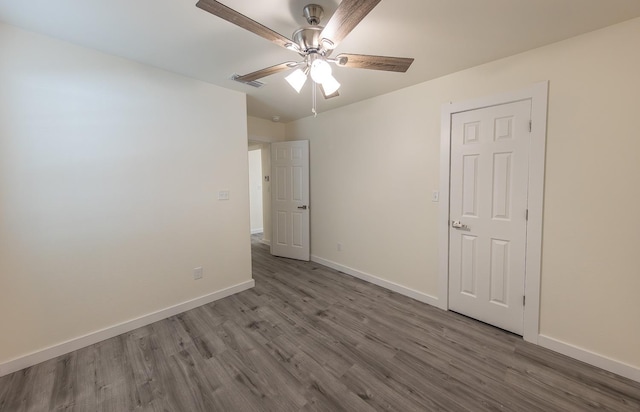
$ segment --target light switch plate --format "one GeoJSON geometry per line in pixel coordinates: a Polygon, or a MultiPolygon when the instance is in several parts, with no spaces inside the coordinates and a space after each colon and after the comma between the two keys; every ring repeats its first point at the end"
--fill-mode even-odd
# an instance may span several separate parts
{"type": "Polygon", "coordinates": [[[438,202],[439,200],[439,192],[437,191],[433,191],[432,194],[432,199],[431,197],[432,202],[438,202]]]}
{"type": "Polygon", "coordinates": [[[230,198],[230,191],[226,190],[223,190],[218,192],[218,200],[229,200],[230,198]]]}

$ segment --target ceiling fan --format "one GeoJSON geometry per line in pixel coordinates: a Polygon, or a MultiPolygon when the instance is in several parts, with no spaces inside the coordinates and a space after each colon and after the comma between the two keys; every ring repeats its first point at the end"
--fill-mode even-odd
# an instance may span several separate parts
{"type": "MultiPolygon", "coordinates": [[[[318,84],[324,97],[329,98],[337,96],[340,84],[332,75],[331,63],[340,67],[369,69],[398,72],[406,72],[415,59],[409,58],[342,53],[333,58],[329,57],[333,51],[341,42],[381,0],[342,0],[337,9],[324,27],[320,25],[324,12],[323,8],[316,4],[309,4],[304,7],[303,14],[309,25],[298,29],[293,34],[291,40],[215,0],[199,0],[196,6],[210,13],[258,35],[280,46],[298,53],[304,59],[298,62],[288,61],[244,75],[235,77],[234,80],[248,83],[273,74],[288,70],[294,71],[285,78],[299,94],[309,74],[314,83],[318,84]]],[[[315,87],[311,90],[315,93],[315,87]]]]}

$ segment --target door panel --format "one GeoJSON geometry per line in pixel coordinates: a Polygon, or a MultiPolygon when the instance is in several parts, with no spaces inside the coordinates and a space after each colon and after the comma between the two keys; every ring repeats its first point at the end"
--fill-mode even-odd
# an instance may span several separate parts
{"type": "Polygon", "coordinates": [[[504,305],[507,305],[507,295],[509,275],[509,248],[510,242],[505,240],[491,239],[491,255],[490,278],[491,291],[490,298],[491,302],[504,305]]]}
{"type": "Polygon", "coordinates": [[[275,194],[276,198],[274,199],[277,201],[285,201],[287,198],[287,182],[286,175],[287,169],[285,167],[273,166],[275,172],[271,174],[274,176],[274,182],[271,184],[276,187],[275,194]]]}
{"type": "Polygon", "coordinates": [[[463,235],[461,238],[462,244],[461,249],[460,276],[461,280],[460,283],[461,287],[460,292],[476,298],[476,269],[478,265],[477,262],[477,236],[463,235]]]}
{"type": "Polygon", "coordinates": [[[517,102],[457,113],[452,116],[451,143],[450,221],[449,308],[453,310],[522,335],[524,313],[522,299],[524,295],[526,232],[526,220],[531,104],[530,100],[517,102]]]}
{"type": "Polygon", "coordinates": [[[304,202],[304,193],[305,191],[303,185],[304,177],[303,179],[304,171],[303,167],[297,166],[291,167],[292,175],[292,200],[300,202],[304,202]]]}
{"type": "Polygon", "coordinates": [[[466,155],[463,159],[463,175],[462,182],[463,186],[462,209],[462,215],[466,217],[477,217],[477,191],[478,167],[479,155],[466,155]]]}
{"type": "Polygon", "coordinates": [[[273,255],[302,260],[309,260],[310,251],[309,230],[309,160],[308,141],[271,143],[272,189],[272,210],[274,234],[271,249],[273,255]]]}

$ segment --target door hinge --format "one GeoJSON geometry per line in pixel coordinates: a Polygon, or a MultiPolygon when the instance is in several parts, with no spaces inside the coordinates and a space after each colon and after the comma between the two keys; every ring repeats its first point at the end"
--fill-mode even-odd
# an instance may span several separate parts
{"type": "Polygon", "coordinates": [[[525,297],[523,294],[522,301],[523,306],[525,306],[526,296],[525,297]]]}
{"type": "Polygon", "coordinates": [[[533,131],[532,130],[532,122],[530,119],[529,124],[529,132],[533,131]]]}
{"type": "Polygon", "coordinates": [[[529,214],[529,210],[527,209],[526,208],[525,216],[525,220],[528,221],[529,214]]]}

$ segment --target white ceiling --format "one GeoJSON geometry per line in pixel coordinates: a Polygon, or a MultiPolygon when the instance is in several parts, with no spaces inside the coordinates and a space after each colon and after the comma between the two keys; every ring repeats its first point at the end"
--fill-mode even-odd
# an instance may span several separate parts
{"type": "MultiPolygon", "coordinates": [[[[416,60],[406,74],[334,67],[334,75],[342,84],[339,97],[317,103],[319,111],[324,111],[429,80],[447,74],[640,16],[640,0],[383,0],[351,33],[334,52],[412,57],[416,60]]],[[[264,86],[258,89],[229,80],[233,73],[244,74],[285,61],[299,60],[299,56],[195,7],[196,0],[0,0],[0,21],[13,25],[246,93],[249,115],[269,119],[277,114],[285,122],[311,115],[311,93],[308,84],[299,96],[285,81],[286,72],[263,78],[264,86]]],[[[223,3],[287,37],[306,22],[302,16],[303,5],[313,2],[325,8],[325,24],[340,0],[222,0],[223,3]]]]}

